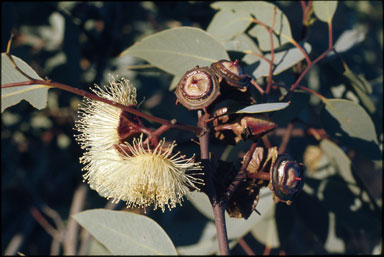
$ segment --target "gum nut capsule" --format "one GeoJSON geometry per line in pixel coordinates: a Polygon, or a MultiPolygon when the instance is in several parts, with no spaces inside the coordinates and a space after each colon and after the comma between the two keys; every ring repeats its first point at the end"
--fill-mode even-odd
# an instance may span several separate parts
{"type": "Polygon", "coordinates": [[[285,154],[278,157],[273,168],[271,176],[272,186],[274,193],[280,200],[285,202],[290,201],[301,191],[304,184],[303,166],[294,161],[289,155],[285,154]]]}
{"type": "Polygon", "coordinates": [[[224,79],[228,85],[229,85],[238,89],[242,91],[246,90],[252,78],[244,73],[242,68],[238,65],[237,60],[234,62],[226,60],[219,60],[219,61],[211,64],[211,69],[214,70],[218,77],[220,77],[224,79]]]}
{"type": "Polygon", "coordinates": [[[179,102],[185,107],[190,110],[202,109],[209,106],[213,102],[215,101],[220,94],[219,84],[216,77],[210,70],[208,67],[204,67],[200,68],[198,66],[193,69],[186,72],[177,85],[175,93],[179,102]]]}

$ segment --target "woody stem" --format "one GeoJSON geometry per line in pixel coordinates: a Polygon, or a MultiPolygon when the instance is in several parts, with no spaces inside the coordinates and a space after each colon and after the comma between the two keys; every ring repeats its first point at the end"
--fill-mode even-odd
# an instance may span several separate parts
{"type": "Polygon", "coordinates": [[[63,84],[55,82],[42,80],[31,80],[27,81],[7,84],[2,85],[1,88],[6,88],[23,86],[34,85],[46,85],[52,87],[61,89],[75,94],[89,98],[94,100],[103,102],[111,105],[138,116],[148,120],[169,126],[169,128],[182,130],[187,131],[193,133],[197,135],[201,134],[202,130],[198,127],[182,124],[176,124],[175,122],[167,120],[152,116],[135,109],[129,107],[124,105],[98,96],[89,92],[63,84]]]}
{"type": "Polygon", "coordinates": [[[207,194],[209,198],[212,205],[214,215],[217,234],[219,250],[219,255],[228,255],[230,254],[229,250],[225,219],[224,212],[225,214],[225,208],[221,201],[219,200],[214,186],[213,177],[213,173],[211,165],[209,158],[209,135],[208,124],[210,116],[209,113],[201,114],[201,111],[198,112],[199,118],[198,123],[198,127],[202,129],[205,133],[201,136],[199,138],[201,154],[201,160],[204,167],[205,180],[207,188],[207,194]]]}

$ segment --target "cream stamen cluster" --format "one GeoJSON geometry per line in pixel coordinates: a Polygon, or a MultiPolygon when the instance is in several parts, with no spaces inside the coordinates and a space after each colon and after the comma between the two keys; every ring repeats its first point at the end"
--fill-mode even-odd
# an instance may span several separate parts
{"type": "MultiPolygon", "coordinates": [[[[118,108],[105,103],[86,98],[78,110],[80,118],[76,123],[74,128],[81,133],[75,137],[85,151],[84,155],[80,158],[80,162],[85,164],[83,170],[87,171],[83,178],[89,183],[91,188],[97,191],[100,195],[116,202],[120,200],[126,201],[128,207],[144,207],[154,204],[154,209],[161,208],[163,212],[166,206],[170,209],[181,203],[184,195],[188,192],[190,188],[197,189],[197,184],[203,184],[202,179],[196,177],[201,171],[200,163],[195,163],[193,157],[187,159],[179,153],[173,154],[175,141],[165,147],[165,139],[161,140],[155,148],[151,149],[150,144],[143,144],[143,134],[138,138],[134,138],[132,142],[120,142],[118,130],[122,111],[118,108]]],[[[124,78],[117,82],[113,77],[104,90],[97,86],[93,90],[98,96],[126,105],[136,105],[136,89],[124,78]]]]}

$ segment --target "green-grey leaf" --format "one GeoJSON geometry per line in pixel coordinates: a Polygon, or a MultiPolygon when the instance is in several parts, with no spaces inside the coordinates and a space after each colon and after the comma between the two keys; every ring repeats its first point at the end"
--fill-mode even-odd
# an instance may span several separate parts
{"type": "MultiPolygon", "coordinates": [[[[224,42],[224,46],[227,51],[232,51],[246,53],[252,52],[255,53],[262,55],[262,53],[258,48],[254,42],[248,35],[243,33],[244,34],[239,34],[234,36],[231,40],[224,42]]],[[[260,59],[259,58],[259,57],[250,54],[246,54],[242,59],[243,62],[248,63],[252,63],[260,59]]]]}
{"type": "Polygon", "coordinates": [[[275,210],[276,208],[274,204],[271,209],[266,213],[263,216],[259,222],[254,225],[251,231],[252,235],[260,242],[267,246],[271,247],[272,248],[276,248],[280,246],[279,238],[278,233],[277,227],[275,219],[275,210]]]}
{"type": "Polygon", "coordinates": [[[381,152],[378,146],[378,141],[374,125],[370,117],[364,109],[360,105],[348,100],[340,99],[328,99],[325,103],[325,105],[320,114],[321,121],[325,130],[333,137],[338,138],[343,143],[366,155],[368,157],[373,160],[381,159],[381,152]]]}
{"type": "Polygon", "coordinates": [[[248,106],[239,110],[235,111],[235,113],[251,113],[255,114],[256,113],[260,113],[276,111],[281,110],[289,106],[290,103],[288,102],[279,102],[275,103],[272,103],[256,104],[248,106]]]}
{"type": "Polygon", "coordinates": [[[100,255],[98,256],[105,255],[112,255],[112,253],[103,245],[98,241],[91,236],[89,244],[89,248],[88,249],[87,255],[100,255]]]}
{"type": "Polygon", "coordinates": [[[337,7],[337,1],[313,1],[313,8],[314,12],[318,19],[324,22],[331,23],[335,12],[337,7]]]}
{"type": "Polygon", "coordinates": [[[215,14],[215,15],[208,26],[206,31],[216,37],[220,42],[224,42],[230,39],[237,34],[243,33],[251,23],[251,18],[248,12],[244,12],[242,11],[238,12],[234,12],[227,10],[222,10],[215,14]]]}
{"type": "MultiPolygon", "coordinates": [[[[260,199],[257,206],[257,210],[262,214],[261,216],[254,212],[247,220],[243,219],[232,218],[225,212],[225,216],[228,234],[228,239],[236,239],[243,236],[249,232],[254,224],[260,220],[263,216],[273,205],[272,192],[267,188],[262,188],[260,191],[260,199]]],[[[214,220],[212,208],[208,198],[205,194],[198,192],[193,192],[187,195],[191,202],[196,208],[198,210],[209,219],[214,220]]]]}
{"type": "MultiPolygon", "coordinates": [[[[342,33],[337,40],[334,45],[334,49],[339,53],[341,53],[347,51],[361,42],[365,39],[366,33],[367,32],[363,31],[356,29],[347,30],[342,33]]],[[[327,54],[327,57],[331,56],[335,54],[333,50],[327,54]]]]}
{"type": "MultiPolygon", "coordinates": [[[[271,43],[270,36],[268,32],[263,25],[257,25],[248,31],[249,35],[257,39],[258,44],[259,48],[263,50],[264,51],[269,51],[271,48],[271,43]]],[[[289,42],[289,38],[281,38],[279,37],[275,34],[272,35],[274,49],[277,48],[286,43],[289,42]]]]}
{"type": "Polygon", "coordinates": [[[177,250],[180,255],[210,255],[214,254],[218,252],[218,247],[216,233],[216,227],[213,221],[208,221],[205,227],[202,232],[201,236],[198,242],[195,244],[185,246],[177,247],[177,250]]]}
{"type": "MultiPolygon", "coordinates": [[[[198,242],[194,244],[185,246],[181,246],[177,247],[177,250],[180,255],[213,255],[218,253],[219,252],[217,240],[217,235],[215,223],[212,221],[208,221],[206,225],[198,242]]],[[[233,240],[229,242],[229,248],[231,249],[235,245],[237,240],[233,240]]]]}
{"type": "Polygon", "coordinates": [[[212,207],[208,198],[207,195],[201,192],[193,191],[195,192],[189,192],[187,195],[187,199],[191,201],[191,202],[197,210],[209,219],[214,220],[214,217],[212,207]]]}
{"type": "Polygon", "coordinates": [[[185,72],[191,69],[197,65],[202,66],[208,66],[212,63],[222,59],[230,59],[222,44],[217,41],[212,35],[200,29],[192,27],[178,27],[159,32],[149,36],[136,43],[121,53],[121,55],[127,54],[144,59],[152,64],[165,71],[174,75],[183,76],[185,72]]]}
{"type": "Polygon", "coordinates": [[[102,209],[95,209],[78,213],[73,216],[79,224],[85,228],[89,232],[113,254],[116,255],[177,255],[176,250],[171,240],[161,227],[151,219],[145,216],[127,212],[117,211],[102,209]]]}
{"type": "MultiPolygon", "coordinates": [[[[31,105],[40,110],[47,106],[47,94],[49,87],[45,85],[32,85],[28,86],[23,86],[7,88],[1,88],[1,113],[7,108],[14,105],[18,104],[22,100],[28,101],[31,105]]],[[[1,85],[20,82],[24,82],[30,80],[27,78],[14,68],[13,64],[5,53],[2,53],[1,58],[1,85]]],[[[38,75],[29,65],[19,58],[15,56],[11,56],[19,68],[25,73],[29,76],[33,78],[39,80],[43,80],[38,75]]]]}
{"type": "MultiPolygon", "coordinates": [[[[273,29],[274,33],[278,36],[279,40],[274,44],[274,48],[277,48],[288,42],[292,39],[292,36],[289,22],[287,18],[283,12],[273,4],[265,1],[234,2],[230,1],[220,1],[212,4],[211,3],[211,7],[215,9],[227,10],[231,10],[237,12],[247,12],[254,16],[258,20],[271,27],[273,23],[273,16],[274,8],[276,8],[276,12],[275,23],[273,29]]],[[[269,40],[266,44],[262,43],[259,47],[264,51],[269,51],[271,47],[269,40]]],[[[263,33],[259,35],[255,35],[260,42],[259,37],[264,38],[266,31],[264,27],[264,32],[260,32],[263,33]]]]}
{"type": "Polygon", "coordinates": [[[170,86],[168,90],[170,91],[174,90],[177,86],[178,82],[181,80],[181,76],[175,75],[172,80],[170,86]]]}
{"type": "Polygon", "coordinates": [[[255,212],[251,214],[251,215],[246,221],[245,219],[231,218],[226,212],[226,218],[225,216],[227,227],[228,235],[228,239],[237,239],[246,235],[252,228],[256,224],[263,218],[274,205],[274,202],[272,196],[272,192],[267,188],[265,187],[260,190],[260,198],[256,208],[261,214],[261,215],[255,212]]]}
{"type": "Polygon", "coordinates": [[[371,114],[375,112],[376,108],[374,104],[368,95],[372,93],[372,88],[370,84],[365,78],[363,75],[355,75],[351,70],[347,68],[345,72],[343,74],[346,78],[348,82],[346,83],[351,86],[359,98],[361,102],[365,107],[371,114]]]}
{"type": "Polygon", "coordinates": [[[355,195],[359,194],[361,189],[356,185],[356,182],[353,176],[351,166],[351,161],[341,148],[331,141],[327,139],[323,139],[320,143],[320,147],[327,157],[330,160],[334,167],[336,167],[339,175],[344,179],[347,184],[349,188],[355,195]]]}
{"type": "Polygon", "coordinates": [[[256,52],[261,54],[260,50],[258,49],[256,45],[252,40],[247,34],[242,33],[242,34],[235,35],[232,39],[225,42],[224,41],[224,46],[227,51],[246,52],[256,52]]]}
{"type": "Polygon", "coordinates": [[[307,92],[299,90],[295,90],[290,96],[288,100],[292,103],[285,109],[272,115],[272,120],[280,126],[282,127],[287,126],[289,122],[300,114],[300,112],[304,110],[308,104],[310,99],[310,95],[307,92]]]}
{"type": "MultiPolygon", "coordinates": [[[[304,59],[304,55],[300,51],[300,50],[296,48],[292,48],[279,52],[274,53],[274,63],[275,67],[272,74],[276,75],[288,69],[299,62],[304,59]]],[[[253,70],[252,75],[257,78],[260,77],[264,77],[269,75],[269,70],[270,66],[269,62],[265,61],[265,60],[251,54],[246,54],[251,58],[247,58],[246,63],[250,66],[245,68],[245,72],[250,72],[248,71],[253,70]]],[[[308,54],[311,52],[311,45],[305,42],[304,47],[308,54]]],[[[264,56],[270,61],[272,55],[268,54],[264,56]]]]}

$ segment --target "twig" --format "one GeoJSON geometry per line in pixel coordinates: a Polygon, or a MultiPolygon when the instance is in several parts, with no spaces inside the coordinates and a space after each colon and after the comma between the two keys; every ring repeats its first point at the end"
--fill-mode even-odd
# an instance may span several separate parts
{"type": "Polygon", "coordinates": [[[285,96],[282,101],[285,101],[288,97],[299,85],[299,84],[303,78],[307,73],[311,67],[319,61],[323,59],[329,52],[333,50],[333,37],[332,35],[333,31],[332,26],[332,22],[328,23],[328,39],[329,37],[328,44],[328,49],[324,51],[321,55],[312,62],[309,62],[308,65],[303,72],[296,81],[291,87],[288,92],[285,96]]]}
{"type": "Polygon", "coordinates": [[[264,251],[263,255],[266,256],[270,255],[271,249],[268,245],[266,245],[264,251]]]}
{"type": "MultiPolygon", "coordinates": [[[[272,24],[271,27],[267,26],[266,24],[255,18],[252,19],[253,21],[254,22],[261,25],[266,29],[268,33],[270,38],[270,42],[271,46],[270,45],[271,51],[271,59],[269,60],[263,56],[259,56],[262,58],[269,63],[270,66],[269,71],[268,81],[266,89],[264,93],[267,94],[269,94],[271,87],[273,71],[274,61],[274,50],[273,35],[273,31],[275,23],[276,17],[276,7],[274,7],[273,12],[272,24]]],[[[258,56],[260,54],[256,53],[252,53],[258,56]]]]}
{"type": "Polygon", "coordinates": [[[265,93],[268,94],[270,93],[271,86],[273,73],[274,61],[274,48],[273,35],[273,31],[275,23],[276,17],[276,5],[273,10],[273,13],[272,24],[268,31],[270,38],[271,52],[270,67],[269,72],[268,81],[265,93]]]}
{"type": "Polygon", "coordinates": [[[229,249],[227,233],[224,213],[225,209],[217,197],[216,191],[214,185],[212,176],[213,174],[209,158],[209,137],[208,122],[210,115],[206,112],[203,116],[201,111],[199,109],[198,114],[198,127],[202,129],[205,133],[199,137],[200,148],[201,154],[201,161],[203,165],[204,173],[206,178],[207,192],[209,198],[212,205],[214,215],[217,234],[219,250],[219,255],[229,255],[229,249]]]}
{"type": "Polygon", "coordinates": [[[52,241],[51,246],[50,255],[59,255],[61,245],[63,241],[65,234],[65,226],[63,221],[60,216],[57,212],[46,205],[43,205],[41,208],[43,212],[53,220],[55,224],[56,228],[56,232],[55,236],[52,241]]]}
{"type": "Polygon", "coordinates": [[[251,82],[252,86],[253,84],[257,90],[263,95],[266,93],[264,91],[261,87],[256,81],[252,79],[251,82]]]}
{"type": "Polygon", "coordinates": [[[279,147],[278,153],[280,154],[285,152],[287,146],[293,131],[294,125],[293,123],[289,123],[287,130],[282,139],[282,141],[279,147]]]}
{"type": "Polygon", "coordinates": [[[0,87],[4,88],[33,85],[37,84],[50,86],[51,87],[58,88],[75,94],[95,100],[103,102],[119,108],[123,110],[143,118],[151,121],[166,125],[173,129],[177,129],[181,130],[188,131],[197,135],[201,134],[201,129],[193,126],[181,124],[175,124],[174,122],[163,119],[149,115],[140,111],[121,104],[98,96],[89,92],[60,83],[49,81],[31,79],[33,80],[28,81],[6,84],[5,84],[0,87]]]}
{"type": "Polygon", "coordinates": [[[255,150],[257,145],[257,141],[255,141],[251,146],[248,152],[249,154],[246,155],[244,159],[243,163],[240,169],[232,183],[229,185],[227,190],[222,201],[224,202],[224,207],[226,207],[226,206],[230,200],[233,194],[244,179],[246,179],[247,175],[247,174],[246,170],[250,161],[255,150]]]}
{"type": "Polygon", "coordinates": [[[256,255],[253,251],[249,246],[245,240],[243,238],[239,238],[238,241],[240,245],[246,253],[247,255],[254,256],[256,255]]]}
{"type": "Polygon", "coordinates": [[[264,142],[265,147],[269,148],[273,147],[272,146],[269,140],[267,135],[264,135],[262,138],[263,144],[264,142]]]}
{"type": "Polygon", "coordinates": [[[66,235],[64,241],[64,255],[76,255],[77,238],[78,234],[77,234],[79,226],[78,224],[71,216],[81,211],[83,208],[86,196],[87,190],[88,189],[86,185],[85,184],[81,184],[76,190],[73,197],[72,206],[71,205],[68,221],[66,235]]]}

